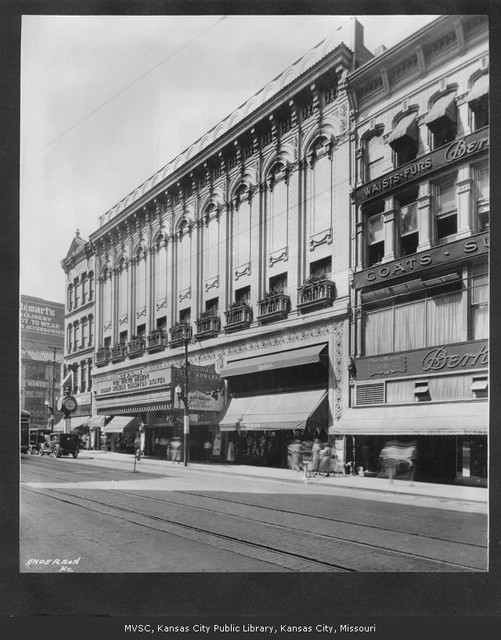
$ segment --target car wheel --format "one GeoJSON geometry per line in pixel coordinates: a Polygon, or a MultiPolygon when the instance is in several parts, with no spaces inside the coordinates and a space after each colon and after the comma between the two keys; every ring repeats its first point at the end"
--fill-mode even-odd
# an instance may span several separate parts
{"type": "Polygon", "coordinates": [[[73,458],[77,458],[78,454],[78,452],[73,452],[73,458]]]}
{"type": "Polygon", "coordinates": [[[42,456],[44,455],[44,452],[41,448],[39,451],[39,455],[42,456]]]}
{"type": "Polygon", "coordinates": [[[56,458],[60,457],[60,452],[58,448],[54,448],[52,454],[54,458],[56,458]]]}

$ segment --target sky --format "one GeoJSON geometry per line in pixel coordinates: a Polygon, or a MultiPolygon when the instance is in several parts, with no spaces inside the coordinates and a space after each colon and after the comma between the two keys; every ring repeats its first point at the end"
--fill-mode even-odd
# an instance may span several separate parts
{"type": "MultiPolygon", "coordinates": [[[[20,293],[62,303],[65,298],[65,276],[61,264],[78,229],[84,240],[99,227],[97,219],[221,121],[302,56],[338,29],[350,16],[302,15],[78,16],[31,15],[22,17],[21,50],[20,293]]],[[[383,43],[388,49],[438,16],[423,15],[357,16],[364,27],[365,46],[371,51],[383,43]]]]}

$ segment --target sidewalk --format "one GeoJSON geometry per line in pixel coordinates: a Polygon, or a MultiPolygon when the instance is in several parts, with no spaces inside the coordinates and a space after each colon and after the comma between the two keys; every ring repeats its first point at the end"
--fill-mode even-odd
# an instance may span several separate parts
{"type": "MultiPolygon", "coordinates": [[[[166,471],[175,466],[176,469],[185,471],[194,470],[222,475],[272,479],[284,482],[299,483],[306,483],[310,486],[323,486],[342,487],[361,490],[424,496],[473,502],[488,503],[488,489],[484,487],[438,484],[423,482],[413,482],[402,480],[395,480],[391,482],[386,478],[381,478],[349,475],[324,477],[320,476],[305,479],[303,473],[289,469],[233,464],[227,464],[216,462],[190,462],[185,469],[182,462],[178,464],[167,460],[154,457],[144,456],[138,464],[146,471],[146,467],[156,472],[162,469],[166,471]]],[[[116,461],[123,461],[129,463],[133,458],[133,454],[127,454],[103,451],[83,450],[84,454],[97,454],[101,457],[116,461]]]]}

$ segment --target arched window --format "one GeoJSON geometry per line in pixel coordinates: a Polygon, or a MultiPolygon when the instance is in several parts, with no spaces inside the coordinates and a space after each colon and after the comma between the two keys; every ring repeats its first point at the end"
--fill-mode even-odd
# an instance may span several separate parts
{"type": "Polygon", "coordinates": [[[135,273],[135,296],[136,312],[144,308],[146,304],[146,254],[142,248],[139,248],[136,254],[135,273]]]}
{"type": "Polygon", "coordinates": [[[249,189],[243,184],[236,193],[234,204],[233,219],[233,255],[234,265],[236,268],[250,263],[251,249],[251,198],[249,189]]]}
{"type": "Polygon", "coordinates": [[[102,300],[101,309],[102,307],[103,328],[105,332],[111,330],[112,310],[112,305],[113,301],[112,297],[111,276],[109,269],[105,269],[103,273],[102,300]]]}
{"type": "Polygon", "coordinates": [[[332,178],[331,143],[325,138],[321,138],[312,148],[308,155],[307,192],[308,231],[310,236],[312,236],[331,229],[332,207],[332,178]]]}
{"type": "Polygon", "coordinates": [[[163,235],[159,235],[155,247],[154,270],[155,309],[158,310],[159,306],[166,307],[167,286],[167,245],[163,235]]]}
{"type": "Polygon", "coordinates": [[[119,263],[118,278],[118,309],[119,319],[123,318],[127,314],[128,302],[128,271],[126,267],[126,263],[124,258],[122,258],[119,263]]]}
{"type": "Polygon", "coordinates": [[[286,168],[280,163],[275,165],[268,179],[267,218],[269,252],[272,253],[284,248],[288,243],[288,189],[286,168]]]}
{"type": "Polygon", "coordinates": [[[219,273],[219,222],[215,205],[211,204],[208,208],[205,215],[205,221],[203,245],[203,259],[204,281],[215,278],[219,273]]]}
{"type": "Polygon", "coordinates": [[[189,289],[191,285],[191,243],[192,239],[190,223],[186,220],[183,220],[179,226],[178,261],[177,265],[178,271],[178,292],[181,293],[189,289]]]}

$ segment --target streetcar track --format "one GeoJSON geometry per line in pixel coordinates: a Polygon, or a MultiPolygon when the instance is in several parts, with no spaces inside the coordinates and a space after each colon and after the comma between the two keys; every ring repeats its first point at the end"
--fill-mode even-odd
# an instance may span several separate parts
{"type": "MultiPolygon", "coordinates": [[[[246,501],[238,501],[222,496],[207,496],[206,493],[198,493],[193,491],[181,490],[175,495],[189,495],[200,498],[208,498],[215,501],[219,501],[237,505],[241,504],[265,511],[274,511],[303,517],[316,519],[336,524],[348,525],[382,532],[399,533],[403,535],[410,535],[425,540],[431,540],[439,542],[458,544],[462,544],[473,548],[484,549],[485,545],[468,542],[461,542],[448,537],[441,537],[434,535],[427,535],[413,531],[408,531],[402,528],[398,529],[372,524],[367,524],[351,520],[342,519],[338,519],[317,514],[309,514],[304,512],[285,509],[281,509],[277,507],[272,508],[246,501]]],[[[163,497],[159,498],[155,496],[147,496],[142,493],[138,494],[133,491],[123,491],[114,488],[113,491],[125,495],[133,495],[142,499],[146,499],[162,503],[173,504],[180,506],[188,506],[191,508],[203,510],[212,513],[216,512],[212,509],[205,508],[201,506],[188,505],[181,502],[163,497]]],[[[65,478],[54,478],[55,475],[39,473],[39,475],[51,478],[51,480],[70,484],[76,481],[65,478]]],[[[255,518],[248,518],[255,522],[270,524],[266,520],[262,520],[255,518]]],[[[222,511],[217,513],[228,516],[233,515],[222,511]]]]}
{"type": "MultiPolygon", "coordinates": [[[[309,563],[315,567],[323,567],[323,570],[353,572],[358,570],[338,564],[319,560],[289,551],[254,542],[242,540],[233,536],[203,529],[190,524],[175,522],[160,516],[142,513],[138,514],[135,510],[101,500],[75,495],[70,496],[56,489],[51,489],[49,493],[30,487],[25,487],[31,491],[89,510],[103,512],[99,507],[91,507],[81,504],[75,504],[74,499],[106,507],[124,514],[131,514],[136,519],[140,517],[146,520],[158,521],[176,530],[168,532],[185,538],[187,532],[195,533],[210,540],[215,539],[219,542],[224,541],[224,548],[249,557],[247,551],[235,549],[228,549],[228,543],[245,549],[252,548],[276,555],[280,558],[292,558],[309,563]]],[[[387,549],[372,543],[356,541],[330,535],[301,531],[302,534],[321,538],[328,541],[336,541],[345,545],[359,547],[391,556],[410,557],[417,560],[464,571],[483,571],[471,566],[393,549],[387,549]]],[[[165,502],[208,512],[215,516],[213,511],[209,509],[181,503],[118,490],[114,490],[114,494],[121,494],[127,496],[133,495],[142,499],[148,498],[154,501],[165,502]]],[[[279,525],[233,514],[219,513],[223,515],[244,521],[261,522],[267,526],[288,530],[299,531],[289,526],[279,525]]],[[[148,523],[140,522],[134,522],[140,526],[164,531],[164,528],[155,527],[148,523]]],[[[275,560],[273,563],[297,571],[297,565],[289,566],[275,560]]],[[[132,519],[111,512],[110,516],[129,521],[132,519]]],[[[201,542],[211,544],[206,539],[201,542]]],[[[205,497],[194,493],[198,497],[205,497]]]]}
{"type": "Polygon", "coordinates": [[[352,572],[356,570],[332,563],[321,561],[288,551],[281,550],[254,542],[244,541],[233,536],[207,531],[199,527],[170,521],[162,517],[149,514],[139,514],[134,510],[89,498],[82,498],[78,496],[72,496],[73,500],[66,495],[52,495],[61,493],[51,488],[51,494],[29,487],[25,487],[33,493],[44,496],[94,512],[103,513],[102,506],[115,510],[124,514],[108,513],[108,516],[136,524],[143,527],[167,533],[184,539],[188,537],[197,542],[219,547],[246,557],[250,557],[295,571],[328,570],[338,572],[352,572]],[[139,517],[149,520],[161,522],[164,526],[160,527],[153,526],[152,524],[138,521],[139,517]],[[93,503],[92,506],[74,503],[74,497],[82,501],[93,503]],[[298,569],[298,561],[305,563],[309,568],[298,569]],[[132,513],[133,519],[129,518],[132,513]],[[261,557],[264,552],[265,558],[261,557]],[[166,527],[171,529],[166,531],[166,527]],[[295,561],[293,563],[286,560],[295,561]]]}

